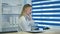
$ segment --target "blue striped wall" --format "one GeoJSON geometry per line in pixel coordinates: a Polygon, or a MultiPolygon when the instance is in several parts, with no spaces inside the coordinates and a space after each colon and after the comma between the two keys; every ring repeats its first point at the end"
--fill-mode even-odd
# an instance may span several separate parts
{"type": "Polygon", "coordinates": [[[32,0],[32,19],[35,20],[35,23],[39,24],[52,25],[60,26],[60,0],[32,0]]]}

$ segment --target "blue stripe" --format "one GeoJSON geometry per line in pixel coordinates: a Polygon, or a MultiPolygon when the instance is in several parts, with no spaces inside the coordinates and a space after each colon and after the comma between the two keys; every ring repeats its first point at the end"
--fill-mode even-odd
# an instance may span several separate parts
{"type": "Polygon", "coordinates": [[[34,16],[37,17],[35,16],[40,17],[60,17],[60,15],[32,15],[32,17],[34,16]]]}
{"type": "Polygon", "coordinates": [[[40,28],[45,28],[47,26],[34,26],[40,28]]]}
{"type": "Polygon", "coordinates": [[[32,2],[43,1],[47,1],[45,0],[32,0],[32,2]]]}
{"type": "Polygon", "coordinates": [[[34,22],[37,24],[49,25],[60,26],[60,23],[51,23],[39,22],[34,22]]]}
{"type": "Polygon", "coordinates": [[[32,13],[55,13],[60,12],[60,10],[54,10],[50,11],[32,11],[32,13]]]}
{"type": "Polygon", "coordinates": [[[48,2],[44,3],[32,4],[32,6],[41,5],[45,5],[52,4],[56,4],[60,3],[60,1],[56,1],[54,2],[48,2]]]}
{"type": "Polygon", "coordinates": [[[60,19],[35,19],[37,18],[33,19],[34,20],[39,20],[50,21],[60,21],[60,19]]]}

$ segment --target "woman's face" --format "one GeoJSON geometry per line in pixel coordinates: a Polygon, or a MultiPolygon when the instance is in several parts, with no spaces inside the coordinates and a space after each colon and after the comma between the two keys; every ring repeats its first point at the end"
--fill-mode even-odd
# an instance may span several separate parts
{"type": "Polygon", "coordinates": [[[25,9],[27,15],[31,14],[31,7],[28,7],[26,8],[25,9]]]}

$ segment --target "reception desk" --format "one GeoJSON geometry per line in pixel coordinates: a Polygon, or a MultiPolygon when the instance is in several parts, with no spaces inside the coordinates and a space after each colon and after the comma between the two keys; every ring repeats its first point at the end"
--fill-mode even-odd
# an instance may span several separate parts
{"type": "Polygon", "coordinates": [[[52,27],[52,28],[48,30],[44,30],[44,32],[40,33],[35,33],[23,32],[18,32],[6,33],[1,33],[4,34],[60,34],[60,26],[56,26],[52,27]]]}

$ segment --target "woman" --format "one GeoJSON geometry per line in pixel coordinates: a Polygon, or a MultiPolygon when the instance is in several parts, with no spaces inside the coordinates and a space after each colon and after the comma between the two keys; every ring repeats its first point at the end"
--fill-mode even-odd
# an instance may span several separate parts
{"type": "Polygon", "coordinates": [[[24,6],[22,10],[21,14],[19,18],[20,24],[19,25],[23,32],[24,31],[31,31],[31,27],[34,22],[32,19],[31,12],[32,6],[28,4],[24,5],[24,6]]]}

